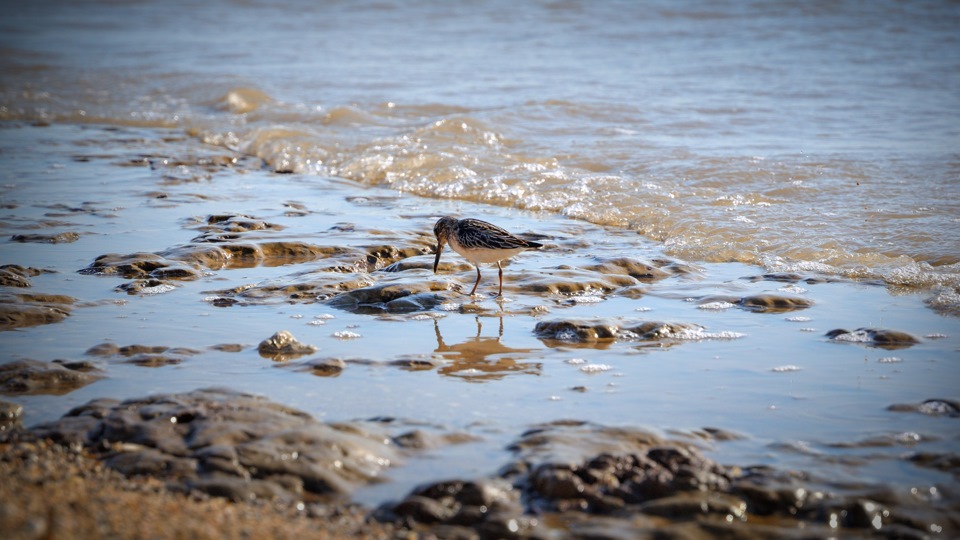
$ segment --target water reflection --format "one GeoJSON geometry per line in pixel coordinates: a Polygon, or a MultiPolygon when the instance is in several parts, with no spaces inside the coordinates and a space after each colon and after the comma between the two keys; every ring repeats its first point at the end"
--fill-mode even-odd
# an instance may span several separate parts
{"type": "Polygon", "coordinates": [[[457,377],[476,382],[500,379],[510,374],[526,374],[539,375],[543,365],[538,362],[524,362],[516,357],[531,352],[536,349],[512,348],[505,346],[502,342],[504,327],[503,317],[499,317],[499,331],[496,337],[481,337],[482,329],[481,317],[475,317],[477,328],[476,336],[457,344],[449,345],[443,339],[438,321],[434,320],[435,331],[438,345],[434,352],[451,362],[438,370],[443,375],[457,377]]]}

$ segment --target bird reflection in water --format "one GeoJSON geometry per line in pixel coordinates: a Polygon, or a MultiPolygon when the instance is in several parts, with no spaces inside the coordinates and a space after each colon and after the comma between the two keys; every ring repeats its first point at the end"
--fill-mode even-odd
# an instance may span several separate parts
{"type": "Polygon", "coordinates": [[[525,374],[540,375],[543,363],[518,361],[515,356],[531,352],[536,349],[522,349],[506,347],[501,341],[503,334],[503,318],[499,316],[499,333],[497,337],[481,337],[482,325],[480,317],[476,317],[477,327],[477,335],[458,344],[448,345],[444,342],[437,320],[434,320],[435,329],[438,346],[435,352],[452,363],[437,370],[443,375],[462,378],[469,381],[477,382],[500,379],[511,374],[525,374]]]}

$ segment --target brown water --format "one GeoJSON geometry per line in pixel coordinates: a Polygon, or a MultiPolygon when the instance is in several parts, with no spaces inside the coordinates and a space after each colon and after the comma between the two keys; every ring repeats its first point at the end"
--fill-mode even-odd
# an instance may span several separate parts
{"type": "MultiPolygon", "coordinates": [[[[78,301],[65,322],[0,333],[3,359],[84,359],[87,348],[105,342],[185,347],[201,351],[176,365],[150,369],[113,360],[102,362],[107,378],[63,396],[17,396],[31,425],[97,397],[125,398],[218,385],[262,394],[328,421],[389,415],[477,437],[474,443],[443,447],[390,472],[391,482],[356,494],[365,503],[398,496],[423,479],[489,474],[503,464],[506,444],[535,422],[569,418],[684,434],[712,425],[746,436],[710,449],[717,461],[802,469],[824,478],[891,485],[904,494],[937,486],[950,501],[951,474],[904,463],[899,457],[910,450],[956,453],[960,434],[953,418],[887,411],[889,405],[958,396],[960,252],[960,14],[955,3],[777,4],[477,3],[468,9],[442,3],[217,3],[120,2],[22,5],[0,20],[0,167],[3,235],[79,232],[72,244],[0,242],[0,262],[57,271],[31,278],[33,291],[74,296],[78,301]],[[281,226],[243,237],[355,248],[380,244],[427,249],[437,215],[481,216],[514,232],[541,234],[549,249],[519,256],[505,269],[507,302],[454,300],[421,313],[387,316],[346,312],[311,297],[294,300],[280,293],[222,308],[214,301],[232,288],[303,282],[320,262],[298,261],[207,269],[199,279],[135,296],[114,290],[129,279],[76,274],[103,254],[155,253],[192,244],[211,215],[244,214],[281,226]],[[535,293],[530,286],[563,270],[622,255],[647,260],[670,258],[692,269],[630,292],[535,293]],[[629,340],[590,346],[537,339],[536,322],[558,318],[674,321],[702,325],[705,332],[657,347],[629,340]],[[256,353],[256,344],[281,328],[322,349],[318,356],[351,360],[339,377],[325,378],[278,366],[256,353]],[[918,336],[921,344],[895,351],[829,341],[827,330],[889,327],[918,336]],[[762,293],[807,297],[814,307],[793,313],[758,313],[704,300],[762,293]],[[744,279],[772,271],[798,273],[813,284],[744,279]],[[413,359],[438,363],[432,369],[408,370],[390,364],[413,359]],[[242,345],[239,354],[209,349],[224,342],[242,345]]],[[[412,279],[471,286],[474,271],[456,266],[438,277],[425,270],[412,279]]],[[[375,283],[397,278],[359,266],[356,278],[375,283]]],[[[495,272],[486,269],[482,288],[495,286],[495,272]]]]}

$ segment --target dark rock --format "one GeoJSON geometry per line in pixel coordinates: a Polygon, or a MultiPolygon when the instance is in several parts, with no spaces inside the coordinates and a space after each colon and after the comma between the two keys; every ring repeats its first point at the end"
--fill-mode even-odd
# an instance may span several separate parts
{"type": "Polygon", "coordinates": [[[327,301],[329,305],[349,311],[364,313],[390,312],[403,313],[431,309],[441,304],[444,300],[442,296],[436,293],[447,290],[444,284],[436,282],[418,282],[414,283],[389,283],[357,288],[340,294],[327,301]]]}
{"type": "Polygon", "coordinates": [[[156,294],[168,292],[174,290],[175,286],[159,279],[152,278],[148,279],[142,279],[136,280],[117,286],[115,290],[119,292],[125,292],[132,295],[137,294],[156,294]]]}
{"type": "Polygon", "coordinates": [[[279,365],[279,367],[290,367],[298,371],[305,371],[317,376],[326,377],[334,377],[339,376],[346,367],[346,362],[338,358],[328,358],[324,359],[313,360],[302,363],[290,365],[279,365]]]}
{"type": "Polygon", "coordinates": [[[906,348],[919,343],[918,339],[904,332],[893,330],[869,328],[861,328],[854,331],[842,329],[835,329],[826,333],[826,337],[834,341],[856,343],[891,350],[906,348]]]}
{"type": "Polygon", "coordinates": [[[890,405],[887,409],[892,411],[901,412],[916,412],[933,416],[942,415],[952,417],[960,417],[960,402],[955,400],[943,399],[928,399],[921,403],[915,404],[898,404],[890,405]]]}
{"type": "Polygon", "coordinates": [[[812,301],[804,298],[772,295],[768,294],[762,294],[741,298],[738,303],[740,306],[754,311],[772,313],[783,313],[808,308],[814,305],[812,301]]]}
{"type": "Polygon", "coordinates": [[[52,234],[24,234],[14,235],[10,240],[17,242],[25,243],[29,242],[34,243],[50,243],[54,244],[65,243],[71,243],[77,241],[80,237],[79,233],[71,232],[62,232],[64,233],[52,234]]]}
{"type": "Polygon", "coordinates": [[[322,424],[306,414],[258,397],[225,390],[209,389],[182,394],[171,394],[127,401],[97,400],[72,410],[60,420],[38,426],[31,431],[36,435],[65,443],[82,445],[105,460],[107,465],[129,475],[146,475],[165,480],[169,486],[185,490],[196,489],[238,500],[260,497],[299,501],[307,491],[312,496],[345,494],[356,485],[377,481],[385,468],[396,459],[395,451],[382,433],[369,433],[357,426],[322,424]]]}
{"type": "Polygon", "coordinates": [[[570,342],[595,342],[612,341],[616,339],[629,340],[656,341],[672,338],[685,331],[702,329],[697,325],[677,323],[649,322],[619,324],[607,321],[573,320],[560,320],[538,322],[534,330],[539,338],[570,342]]]}
{"type": "Polygon", "coordinates": [[[5,364],[0,364],[0,393],[7,394],[43,394],[62,395],[68,393],[102,378],[99,373],[90,372],[90,370],[72,369],[60,363],[43,362],[32,360],[20,360],[5,364]]]}
{"type": "Polygon", "coordinates": [[[16,430],[21,428],[21,419],[23,412],[23,408],[21,405],[3,400],[0,400],[0,434],[16,430]]]}

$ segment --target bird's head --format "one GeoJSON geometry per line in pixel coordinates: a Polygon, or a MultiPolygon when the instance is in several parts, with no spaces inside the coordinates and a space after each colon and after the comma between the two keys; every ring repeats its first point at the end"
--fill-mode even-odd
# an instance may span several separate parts
{"type": "Polygon", "coordinates": [[[434,266],[434,273],[437,272],[441,254],[443,247],[448,241],[449,237],[453,234],[457,222],[456,218],[449,216],[439,218],[434,227],[434,233],[437,240],[436,255],[434,266]]]}

